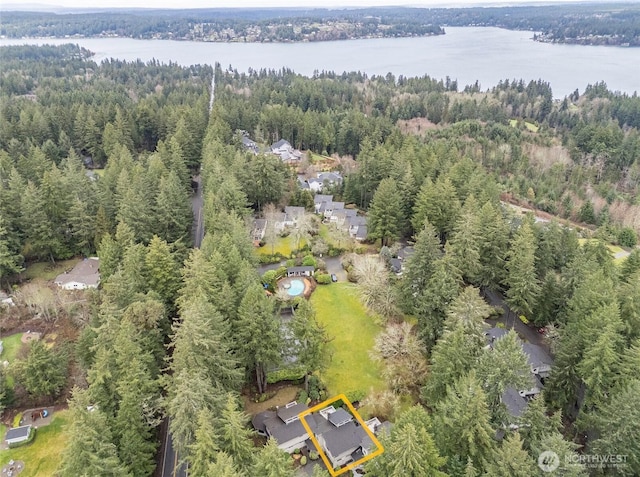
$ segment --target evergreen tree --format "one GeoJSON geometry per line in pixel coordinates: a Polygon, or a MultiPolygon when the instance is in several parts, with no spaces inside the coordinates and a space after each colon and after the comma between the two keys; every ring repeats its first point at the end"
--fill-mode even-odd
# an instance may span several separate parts
{"type": "Polygon", "coordinates": [[[370,238],[381,240],[383,246],[387,246],[399,238],[405,227],[405,218],[403,214],[402,202],[394,179],[388,178],[381,181],[373,197],[368,213],[368,233],[370,238]]]}
{"type": "Polygon", "coordinates": [[[199,475],[210,477],[242,477],[246,475],[242,472],[238,471],[231,456],[224,452],[218,452],[216,455],[215,461],[208,465],[208,473],[204,474],[197,474],[191,470],[191,474],[195,477],[199,475]]]}
{"type": "Polygon", "coordinates": [[[173,171],[161,178],[158,193],[156,200],[156,228],[157,232],[162,238],[168,242],[175,242],[181,239],[187,241],[190,231],[193,219],[193,215],[188,193],[177,174],[173,171]]]}
{"type": "Polygon", "coordinates": [[[438,436],[438,445],[443,454],[450,458],[457,456],[462,459],[470,458],[478,469],[483,468],[483,463],[490,461],[494,447],[493,438],[494,432],[490,425],[490,413],[485,394],[475,372],[471,370],[469,374],[457,380],[454,385],[448,388],[446,397],[437,404],[434,421],[434,435],[438,436]]]}
{"type": "Polygon", "coordinates": [[[529,401],[520,419],[521,425],[519,429],[522,435],[525,448],[529,450],[536,448],[540,448],[540,444],[545,436],[558,431],[561,427],[561,416],[559,412],[548,417],[547,410],[543,396],[539,394],[529,401]]]}
{"type": "Polygon", "coordinates": [[[68,441],[61,457],[61,461],[58,473],[63,476],[74,476],[91,477],[95,476],[116,477],[130,477],[131,475],[125,468],[119,460],[116,447],[113,442],[111,432],[107,418],[97,406],[89,407],[90,402],[85,392],[76,388],[70,401],[70,425],[68,431],[68,441]]]}
{"type": "Polygon", "coordinates": [[[6,278],[20,271],[23,257],[12,250],[8,232],[5,226],[5,221],[0,212],[0,284],[3,278],[6,278]]]}
{"type": "Polygon", "coordinates": [[[252,475],[267,477],[293,477],[294,473],[290,458],[285,452],[278,448],[277,442],[273,439],[269,439],[265,445],[256,456],[255,463],[252,469],[252,475]]]}
{"type": "Polygon", "coordinates": [[[155,291],[161,297],[165,304],[170,305],[175,301],[180,282],[178,268],[167,242],[154,235],[148,246],[145,258],[148,280],[149,289],[155,291]]]}
{"type": "Polygon", "coordinates": [[[235,327],[234,336],[236,336],[239,355],[250,372],[255,373],[258,392],[264,393],[267,385],[266,379],[267,367],[279,363],[282,347],[279,323],[275,316],[273,304],[265,294],[263,288],[257,285],[248,287],[238,310],[238,321],[235,327]]]}
{"type": "Polygon", "coordinates": [[[434,271],[429,280],[426,287],[415,299],[415,315],[418,319],[419,333],[429,352],[442,333],[447,310],[459,295],[462,282],[462,277],[455,263],[455,258],[448,253],[434,262],[434,271]]]}
{"type": "MultiPolygon", "coordinates": [[[[197,419],[198,425],[196,429],[194,442],[189,449],[189,473],[195,477],[207,477],[211,466],[216,463],[217,457],[219,450],[217,443],[218,438],[217,431],[214,427],[214,416],[209,409],[204,408],[200,412],[197,419]]],[[[233,461],[231,458],[231,463],[233,466],[233,461]]]]}
{"type": "Polygon", "coordinates": [[[424,226],[425,221],[429,221],[434,226],[438,233],[442,242],[445,242],[447,236],[452,230],[460,212],[460,203],[457,196],[455,188],[448,177],[444,176],[440,176],[434,185],[429,179],[423,184],[416,200],[412,222],[414,230],[421,230],[424,226]]]}
{"type": "Polygon", "coordinates": [[[516,312],[531,317],[539,292],[539,283],[536,275],[535,260],[535,252],[536,248],[535,239],[533,232],[529,223],[525,221],[518,231],[510,247],[507,265],[507,276],[504,283],[509,287],[506,294],[507,304],[516,312]]]}
{"type": "Polygon", "coordinates": [[[27,357],[23,360],[19,360],[14,363],[13,370],[15,376],[19,383],[23,385],[26,391],[34,397],[56,397],[62,390],[66,381],[67,363],[67,357],[62,353],[57,353],[50,349],[41,341],[33,341],[30,345],[27,357]]]}
{"type": "Polygon", "coordinates": [[[499,211],[490,202],[486,202],[480,209],[478,220],[480,224],[481,230],[480,234],[482,238],[480,242],[479,254],[482,267],[480,284],[491,289],[497,289],[504,278],[505,266],[505,254],[508,248],[508,241],[509,233],[508,226],[499,211]]]}
{"type": "Polygon", "coordinates": [[[401,283],[404,307],[406,313],[411,314],[415,313],[415,303],[416,299],[425,289],[430,278],[434,273],[436,260],[442,256],[442,252],[435,228],[426,222],[420,230],[420,232],[416,238],[414,253],[407,260],[406,269],[403,273],[403,278],[401,283]]]}
{"type": "Polygon", "coordinates": [[[544,451],[551,451],[557,453],[559,460],[559,464],[558,468],[550,472],[546,472],[546,475],[557,477],[586,477],[588,473],[583,465],[578,460],[577,450],[580,446],[565,439],[559,431],[555,430],[542,436],[534,448],[532,453],[535,458],[539,457],[544,451]]]}
{"type": "Polygon", "coordinates": [[[477,204],[474,197],[470,196],[465,203],[460,216],[455,223],[448,244],[447,253],[453,254],[455,266],[459,269],[467,283],[481,284],[482,267],[480,256],[480,244],[482,243],[481,228],[480,222],[477,213],[477,204]]]}
{"type": "Polygon", "coordinates": [[[538,470],[532,458],[522,447],[522,441],[518,432],[514,432],[506,437],[501,446],[496,449],[492,459],[485,466],[485,476],[490,477],[530,477],[536,474],[538,470]]]}
{"type": "Polygon", "coordinates": [[[632,477],[631,476],[640,475],[640,379],[631,379],[626,386],[611,394],[609,401],[600,408],[595,415],[594,423],[599,437],[590,444],[587,450],[590,453],[601,455],[623,455],[627,457],[623,466],[618,467],[616,471],[619,475],[632,477]]]}
{"type": "Polygon", "coordinates": [[[232,457],[237,468],[248,471],[251,467],[254,460],[254,450],[252,440],[251,440],[254,435],[254,431],[248,429],[247,425],[249,418],[243,411],[238,408],[238,400],[235,396],[228,394],[224,405],[220,411],[218,418],[213,421],[213,425],[218,429],[218,434],[216,443],[218,448],[227,453],[232,457]]]}
{"type": "Polygon", "coordinates": [[[442,399],[446,396],[447,388],[451,383],[455,382],[475,366],[485,344],[483,335],[474,335],[468,332],[462,323],[457,322],[451,329],[446,329],[436,344],[432,353],[428,379],[422,391],[422,398],[427,405],[433,408],[442,399]]]}
{"type": "Polygon", "coordinates": [[[239,362],[230,347],[230,333],[228,325],[214,306],[207,302],[204,296],[200,295],[184,303],[180,313],[182,321],[174,327],[174,335],[172,341],[174,351],[171,367],[175,373],[197,369],[208,379],[212,387],[230,390],[237,390],[241,382],[242,373],[239,368],[239,362]]]}
{"type": "Polygon", "coordinates": [[[493,343],[492,348],[485,350],[478,363],[478,376],[483,383],[483,388],[486,392],[488,405],[496,417],[501,400],[501,396],[507,388],[524,389],[530,389],[533,384],[528,360],[523,350],[521,341],[515,331],[510,330],[506,335],[498,339],[493,343]]]}
{"type": "Polygon", "coordinates": [[[44,198],[35,183],[29,182],[22,196],[20,209],[21,211],[22,223],[21,228],[24,232],[25,243],[23,253],[27,257],[53,260],[62,247],[58,237],[55,232],[46,213],[44,198]]]}

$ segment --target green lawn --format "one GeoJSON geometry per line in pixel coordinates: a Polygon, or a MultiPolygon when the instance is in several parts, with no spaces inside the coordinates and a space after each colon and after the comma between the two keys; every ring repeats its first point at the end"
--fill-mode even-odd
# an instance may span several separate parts
{"type": "Polygon", "coordinates": [[[29,280],[39,278],[45,280],[53,280],[58,275],[64,272],[65,270],[73,268],[81,259],[72,259],[63,261],[59,261],[54,264],[50,262],[38,262],[28,265],[24,274],[25,278],[29,280]]]}
{"type": "Polygon", "coordinates": [[[0,361],[9,361],[9,363],[14,361],[19,350],[23,344],[21,340],[23,333],[17,333],[12,335],[0,337],[0,339],[3,343],[3,351],[0,355],[0,361]]]}
{"type": "Polygon", "coordinates": [[[357,295],[355,285],[348,283],[333,283],[335,284],[318,286],[312,295],[311,300],[316,310],[318,320],[326,329],[332,340],[329,344],[329,350],[333,360],[322,376],[331,396],[358,390],[363,390],[367,392],[384,390],[386,386],[380,374],[381,366],[371,361],[369,353],[373,346],[375,337],[382,329],[366,312],[357,295]]]}
{"type": "MultiPolygon", "coordinates": [[[[23,344],[21,341],[22,333],[18,333],[8,336],[4,337],[0,337],[0,339],[3,343],[3,351],[0,355],[0,362],[7,361],[12,364],[16,358],[18,352],[23,344]]],[[[13,389],[14,383],[13,375],[12,377],[10,373],[7,376],[7,385],[13,389]]]]}
{"type": "Polygon", "coordinates": [[[29,445],[22,447],[0,451],[0,467],[4,466],[11,460],[21,460],[25,462],[25,470],[19,475],[22,477],[46,477],[53,476],[59,464],[62,452],[66,443],[66,436],[64,432],[64,428],[68,423],[69,420],[68,411],[56,411],[53,420],[50,425],[37,429],[34,441],[29,445]]]}
{"type": "MultiPolygon", "coordinates": [[[[628,254],[622,247],[616,245],[610,244],[605,244],[614,257],[614,263],[619,264],[625,261],[628,254]],[[617,254],[621,254],[616,257],[617,254]]],[[[586,240],[592,241],[596,241],[599,239],[579,239],[579,244],[582,245],[588,241],[586,240]]]]}
{"type": "MultiPolygon", "coordinates": [[[[258,254],[263,255],[272,255],[272,253],[279,253],[286,257],[290,257],[291,253],[295,250],[296,246],[291,236],[285,237],[278,237],[277,241],[273,247],[269,244],[263,246],[257,249],[258,254]]],[[[300,248],[304,247],[305,242],[304,240],[300,242],[300,248]]]]}
{"type": "MultiPolygon", "coordinates": [[[[525,121],[524,124],[527,130],[531,131],[532,132],[537,133],[539,129],[539,127],[532,123],[525,121]]],[[[518,119],[511,119],[509,122],[512,127],[517,127],[518,123],[518,119]]]]}

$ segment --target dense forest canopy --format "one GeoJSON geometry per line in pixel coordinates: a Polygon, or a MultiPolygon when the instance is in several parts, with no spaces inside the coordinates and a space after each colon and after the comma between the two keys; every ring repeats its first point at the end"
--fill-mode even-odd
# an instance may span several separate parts
{"type": "Polygon", "coordinates": [[[129,11],[125,10],[95,13],[68,13],[4,12],[0,34],[10,38],[33,37],[57,37],[78,36],[83,37],[110,36],[208,41],[270,42],[275,41],[319,41],[358,38],[422,36],[445,33],[443,26],[489,26],[537,32],[533,39],[548,42],[640,46],[640,6],[624,3],[510,7],[466,8],[415,8],[309,9],[210,9],[174,11],[160,10],[129,11]]]}
{"type": "MultiPolygon", "coordinates": [[[[306,387],[299,399],[319,402],[326,393],[320,380],[331,357],[324,351],[333,331],[320,325],[313,302],[268,290],[278,268],[258,276],[256,248],[250,236],[252,217],[278,214],[286,204],[307,208],[310,221],[290,233],[297,245],[287,258],[293,263],[318,263],[328,250],[310,192],[299,188],[297,173],[276,155],[260,153],[282,138],[307,154],[337,161],[345,181],[331,192],[367,221],[367,242],[335,247],[350,282],[322,285],[357,298],[381,330],[370,353],[388,388],[379,392],[354,388],[376,414],[395,422],[391,432],[381,437],[386,453],[366,464],[367,475],[538,476],[538,455],[550,449],[561,458],[561,475],[640,475],[638,368],[640,364],[640,252],[635,248],[640,222],[638,179],[640,168],[640,97],[613,93],[601,82],[555,102],[548,82],[506,79],[488,90],[448,80],[326,72],[307,78],[287,69],[240,72],[220,67],[91,60],[91,53],[74,45],[1,47],[0,104],[0,284],[17,284],[24,264],[97,254],[100,259],[101,288],[85,296],[82,320],[75,306],[30,301],[22,285],[15,294],[18,305],[0,316],[2,328],[69,321],[71,331],[51,346],[33,345],[7,370],[0,368],[0,408],[70,400],[67,440],[58,471],[62,475],[150,476],[155,471],[161,421],[167,416],[173,444],[194,475],[292,477],[292,460],[271,440],[257,444],[242,405],[269,399],[270,375],[296,350],[306,387]],[[545,338],[526,326],[556,359],[541,391],[519,416],[509,412],[503,399],[507,390],[536,387],[520,338],[514,331],[487,345],[487,318],[544,326],[545,338]],[[191,248],[193,179],[200,183],[206,236],[198,248],[191,248]],[[586,467],[581,455],[625,455],[624,465],[615,469],[586,467]],[[400,242],[413,245],[402,275],[387,270],[400,242]],[[547,211],[547,222],[514,213],[508,201],[547,211]],[[615,261],[606,244],[615,243],[629,249],[625,261],[615,261]],[[259,145],[256,155],[242,145],[248,135],[259,145]],[[15,379],[15,391],[5,392],[8,375],[15,379]]],[[[316,466],[315,476],[328,475],[316,466]]]]}

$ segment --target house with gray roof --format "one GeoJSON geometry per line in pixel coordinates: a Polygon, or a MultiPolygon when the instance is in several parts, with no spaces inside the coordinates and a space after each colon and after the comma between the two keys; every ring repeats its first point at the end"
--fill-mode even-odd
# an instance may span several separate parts
{"type": "Polygon", "coordinates": [[[297,225],[298,219],[306,214],[306,211],[304,207],[296,206],[285,206],[285,226],[289,227],[293,227],[297,225]]]}
{"type": "MultiPolygon", "coordinates": [[[[501,397],[501,401],[508,413],[515,421],[510,423],[509,428],[518,429],[518,419],[522,414],[528,405],[528,401],[543,391],[544,385],[544,380],[550,372],[553,360],[541,346],[526,342],[521,341],[521,345],[530,367],[530,385],[521,389],[507,388],[501,397]]],[[[485,332],[485,336],[487,343],[486,349],[492,350],[496,342],[503,338],[510,331],[503,328],[494,327],[485,332]]]]}
{"type": "Polygon", "coordinates": [[[241,140],[243,148],[247,151],[252,153],[255,155],[257,155],[259,151],[257,144],[252,140],[248,137],[243,135],[242,140],[241,140]]]}
{"type": "Polygon", "coordinates": [[[358,212],[354,209],[342,209],[335,211],[332,215],[332,221],[334,221],[337,227],[343,229],[348,229],[348,224],[346,220],[356,216],[358,212]]]}
{"type": "MultiPolygon", "coordinates": [[[[303,418],[333,466],[337,468],[346,464],[357,461],[375,449],[374,443],[359,422],[348,412],[342,408],[335,409],[332,405],[316,413],[307,414],[303,418]]],[[[276,439],[279,448],[287,452],[291,453],[306,446],[310,450],[317,451],[309,434],[302,424],[299,415],[308,409],[307,405],[294,401],[273,411],[264,411],[255,415],[252,419],[252,424],[258,434],[276,439]]],[[[382,423],[375,417],[365,422],[370,431],[377,435],[382,432],[389,432],[392,423],[386,422],[382,423]]]]}
{"type": "Polygon", "coordinates": [[[318,174],[318,178],[324,185],[331,186],[340,185],[343,181],[342,176],[337,172],[323,172],[318,174]]]}
{"type": "Polygon", "coordinates": [[[28,440],[30,435],[32,426],[31,425],[27,425],[14,428],[8,430],[5,436],[5,441],[8,445],[20,443],[28,440]]]}
{"type": "Polygon", "coordinates": [[[313,203],[315,207],[316,211],[316,214],[324,213],[325,205],[328,202],[333,202],[333,195],[316,194],[313,199],[313,203]],[[321,211],[322,208],[322,213],[321,211]]]}
{"type": "MultiPolygon", "coordinates": [[[[512,417],[516,418],[520,418],[524,412],[528,404],[528,399],[520,395],[520,393],[515,389],[510,387],[505,390],[501,397],[501,402],[504,404],[507,411],[512,417]]],[[[517,429],[519,427],[512,423],[509,427],[517,429]]]]}
{"type": "Polygon", "coordinates": [[[281,139],[275,143],[271,145],[271,152],[276,155],[280,157],[283,162],[293,163],[299,161],[302,157],[302,153],[299,151],[293,148],[291,144],[287,141],[283,139],[281,139]]]}
{"type": "Polygon", "coordinates": [[[279,448],[286,452],[292,453],[295,449],[299,449],[305,446],[305,442],[310,437],[298,417],[298,415],[309,408],[306,404],[293,401],[280,408],[275,411],[265,411],[260,413],[253,417],[252,424],[258,434],[275,439],[279,448]]]}
{"type": "Polygon", "coordinates": [[[310,185],[309,182],[302,177],[298,177],[297,179],[299,187],[304,190],[308,190],[310,189],[310,185]]]}
{"type": "Polygon", "coordinates": [[[90,288],[97,288],[100,282],[99,263],[99,257],[92,257],[90,258],[86,258],[78,263],[72,270],[61,274],[56,277],[54,283],[65,290],[78,290],[90,288]]]}
{"type": "Polygon", "coordinates": [[[267,219],[255,219],[253,224],[252,233],[252,240],[256,242],[261,242],[265,235],[266,231],[267,219]]]}
{"type": "Polygon", "coordinates": [[[523,343],[523,349],[527,357],[533,374],[539,375],[544,378],[548,377],[550,371],[553,363],[553,360],[543,348],[537,345],[530,343],[523,343]]]}

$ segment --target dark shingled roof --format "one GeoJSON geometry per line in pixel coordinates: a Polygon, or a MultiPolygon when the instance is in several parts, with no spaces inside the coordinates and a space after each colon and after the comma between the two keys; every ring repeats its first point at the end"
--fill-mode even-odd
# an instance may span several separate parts
{"type": "Polygon", "coordinates": [[[26,426],[24,426],[13,428],[7,431],[5,438],[6,441],[14,439],[24,438],[28,437],[31,428],[30,424],[26,426]]]}
{"type": "Polygon", "coordinates": [[[338,428],[335,428],[323,435],[327,449],[334,457],[336,457],[350,450],[352,451],[361,446],[363,439],[366,435],[366,432],[353,421],[338,428]]]}
{"type": "Polygon", "coordinates": [[[502,396],[502,400],[507,410],[512,416],[516,417],[520,417],[523,413],[527,406],[527,401],[524,397],[520,396],[519,392],[513,388],[507,388],[502,396]]]}
{"type": "Polygon", "coordinates": [[[296,416],[302,412],[308,409],[307,405],[303,403],[298,403],[289,407],[280,407],[277,411],[277,416],[284,422],[291,418],[296,416]]]}
{"type": "Polygon", "coordinates": [[[328,419],[334,426],[338,427],[347,423],[353,420],[353,416],[341,408],[332,413],[328,415],[328,419]]]}
{"type": "Polygon", "coordinates": [[[543,348],[537,345],[529,343],[523,343],[523,349],[528,358],[529,363],[534,367],[538,367],[544,364],[549,365],[553,365],[553,360],[546,352],[543,348]]]}
{"type": "Polygon", "coordinates": [[[264,432],[266,432],[265,422],[276,418],[276,413],[273,411],[264,411],[257,414],[252,418],[252,424],[255,429],[264,432]]]}
{"type": "Polygon", "coordinates": [[[265,421],[265,426],[269,431],[270,435],[280,444],[283,444],[294,439],[303,437],[308,438],[308,435],[300,420],[294,421],[286,425],[276,417],[275,418],[265,421]]]}

